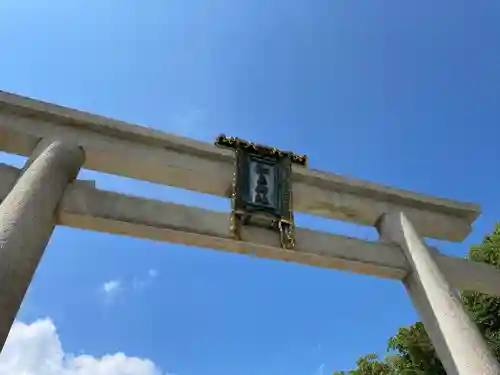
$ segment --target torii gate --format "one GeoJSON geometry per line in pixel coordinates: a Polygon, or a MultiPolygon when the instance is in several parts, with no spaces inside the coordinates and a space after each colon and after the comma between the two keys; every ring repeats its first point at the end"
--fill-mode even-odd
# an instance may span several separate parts
{"type": "Polygon", "coordinates": [[[347,271],[399,280],[403,282],[449,375],[500,375],[500,367],[462,305],[455,289],[470,290],[500,296],[500,272],[492,266],[443,255],[425,245],[423,237],[461,241],[469,234],[472,223],[481,212],[477,205],[431,197],[296,166],[292,168],[293,210],[377,227],[381,241],[373,242],[298,228],[294,230],[295,247],[283,247],[276,234],[257,227],[241,227],[240,239],[235,239],[228,224],[230,214],[99,190],[92,181],[76,180],[80,167],[225,197],[230,197],[234,170],[233,151],[217,148],[212,145],[121,122],[0,91],[0,150],[30,157],[22,170],[0,163],[0,306],[0,348],[3,345],[55,225],[60,225],[208,248],[347,271]]]}

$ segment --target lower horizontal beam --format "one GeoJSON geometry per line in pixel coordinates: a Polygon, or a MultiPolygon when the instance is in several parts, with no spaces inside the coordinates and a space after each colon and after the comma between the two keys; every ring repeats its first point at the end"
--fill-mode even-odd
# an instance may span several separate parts
{"type": "MultiPolygon", "coordinates": [[[[296,250],[284,250],[279,247],[278,237],[275,233],[257,228],[244,228],[242,242],[233,239],[229,229],[229,214],[192,207],[131,196],[95,189],[90,182],[78,181],[68,188],[60,205],[57,219],[59,224],[78,228],[213,249],[243,254],[250,254],[260,257],[353,272],[362,274],[402,280],[409,271],[409,266],[402,251],[396,246],[341,236],[300,228],[296,228],[296,250]]],[[[438,261],[449,280],[455,287],[467,290],[474,290],[494,295],[500,295],[500,271],[489,265],[443,255],[437,253],[438,261]]],[[[0,200],[4,199],[8,191],[21,172],[16,168],[0,164],[0,200]]]]}
{"type": "Polygon", "coordinates": [[[279,236],[273,232],[257,228],[247,227],[242,230],[243,241],[234,240],[229,229],[229,217],[227,213],[215,212],[193,207],[129,196],[112,192],[72,186],[64,197],[59,214],[59,223],[67,226],[193,246],[208,248],[243,254],[251,254],[259,257],[337,269],[375,276],[400,279],[407,274],[406,261],[397,247],[381,244],[299,228],[296,229],[296,250],[285,250],[279,247],[279,236]]]}

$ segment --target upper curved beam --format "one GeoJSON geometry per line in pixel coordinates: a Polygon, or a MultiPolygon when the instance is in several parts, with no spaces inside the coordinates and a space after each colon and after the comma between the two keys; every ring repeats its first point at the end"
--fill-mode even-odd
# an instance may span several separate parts
{"type": "MultiPolygon", "coordinates": [[[[110,119],[0,91],[0,150],[29,156],[41,137],[64,137],[84,147],[86,154],[85,168],[221,196],[228,196],[234,167],[232,152],[214,147],[213,145],[110,119]]],[[[301,212],[373,226],[381,215],[393,210],[405,212],[421,236],[460,242],[470,233],[472,223],[481,212],[477,205],[428,196],[305,168],[294,165],[293,176],[294,210],[301,212]]]]}

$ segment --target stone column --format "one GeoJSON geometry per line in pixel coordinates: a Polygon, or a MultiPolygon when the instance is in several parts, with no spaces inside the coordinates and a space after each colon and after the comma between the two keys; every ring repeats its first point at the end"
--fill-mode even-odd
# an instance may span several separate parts
{"type": "Polygon", "coordinates": [[[436,350],[446,370],[448,375],[500,375],[500,366],[486,344],[477,327],[468,315],[461,302],[459,295],[450,285],[443,275],[434,259],[432,252],[424,243],[405,214],[401,212],[394,212],[381,217],[377,225],[382,241],[396,244],[401,247],[409,263],[411,272],[404,281],[405,286],[415,307],[419,313],[436,350]]]}
{"type": "Polygon", "coordinates": [[[69,182],[75,179],[84,161],[84,152],[79,146],[56,140],[42,140],[37,147],[20,177],[5,200],[0,205],[0,350],[2,349],[13,322],[55,226],[55,211],[69,182]]]}

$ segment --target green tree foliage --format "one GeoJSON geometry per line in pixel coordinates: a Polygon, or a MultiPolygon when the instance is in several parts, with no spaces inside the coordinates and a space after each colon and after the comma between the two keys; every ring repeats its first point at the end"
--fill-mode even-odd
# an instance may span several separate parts
{"type": "MultiPolygon", "coordinates": [[[[357,360],[357,368],[348,372],[337,372],[332,375],[447,375],[441,363],[421,322],[417,322],[413,325],[400,328],[395,336],[390,338],[388,342],[388,351],[391,355],[381,360],[374,354],[367,355],[357,360]]],[[[500,298],[475,292],[466,291],[461,294],[463,303],[478,326],[498,360],[500,361],[500,298]]],[[[493,265],[500,269],[500,223],[498,223],[492,233],[484,238],[483,242],[479,245],[471,247],[467,258],[474,261],[486,263],[493,265]]]]}
{"type": "Polygon", "coordinates": [[[388,344],[388,349],[396,354],[397,361],[393,361],[395,374],[402,375],[425,375],[429,374],[438,375],[446,375],[445,369],[438,357],[424,328],[423,323],[418,322],[413,325],[400,328],[396,336],[390,338],[388,344]]]}
{"type": "Polygon", "coordinates": [[[343,372],[337,372],[332,375],[395,375],[391,368],[391,364],[387,360],[381,361],[377,358],[379,357],[375,354],[370,354],[365,356],[358,359],[357,364],[357,369],[349,371],[348,373],[343,372]]]}
{"type": "MultiPolygon", "coordinates": [[[[496,297],[483,294],[476,292],[462,292],[462,299],[464,304],[471,314],[471,316],[478,326],[496,357],[500,362],[500,297],[496,297]]],[[[467,257],[471,260],[490,264],[500,268],[500,223],[498,223],[492,233],[484,238],[483,243],[477,246],[472,246],[467,257]]]]}

